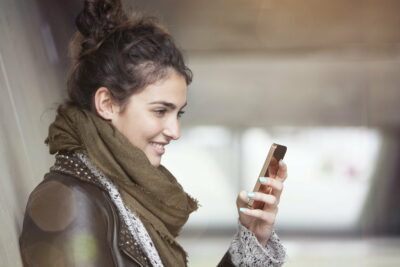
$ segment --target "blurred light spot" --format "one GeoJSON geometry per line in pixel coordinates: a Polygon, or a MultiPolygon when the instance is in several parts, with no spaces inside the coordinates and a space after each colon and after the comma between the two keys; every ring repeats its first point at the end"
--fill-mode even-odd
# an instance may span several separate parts
{"type": "Polygon", "coordinates": [[[226,128],[206,125],[186,128],[181,140],[172,144],[163,162],[176,176],[185,189],[201,201],[203,207],[201,211],[191,216],[189,227],[198,228],[207,225],[211,227],[233,227],[237,215],[235,205],[236,193],[242,190],[251,190],[260,171],[271,144],[275,142],[285,145],[289,148],[284,160],[288,165],[289,176],[285,183],[285,191],[281,199],[278,226],[285,229],[298,230],[306,229],[317,230],[352,230],[356,228],[369,191],[382,140],[380,133],[375,129],[360,127],[283,127],[267,129],[261,128],[248,128],[237,131],[226,128]]]}
{"type": "Polygon", "coordinates": [[[53,266],[62,267],[67,266],[66,261],[67,259],[64,258],[65,253],[62,252],[61,249],[49,243],[39,242],[25,248],[21,248],[22,251],[29,266],[53,266]]]}
{"type": "Polygon", "coordinates": [[[98,250],[97,246],[96,239],[93,235],[85,233],[78,233],[73,237],[71,245],[71,249],[73,254],[73,258],[75,259],[79,266],[83,265],[84,264],[90,264],[94,263],[98,254],[98,250]]]}
{"type": "Polygon", "coordinates": [[[54,181],[50,181],[42,185],[33,192],[30,203],[27,209],[29,215],[37,226],[44,231],[60,231],[65,229],[74,219],[76,215],[76,200],[73,191],[62,183],[54,181]]]}
{"type": "Polygon", "coordinates": [[[231,144],[232,140],[231,132],[226,127],[214,126],[198,126],[185,130],[187,131],[183,134],[183,138],[190,140],[191,143],[197,145],[201,147],[222,147],[231,144]]]}

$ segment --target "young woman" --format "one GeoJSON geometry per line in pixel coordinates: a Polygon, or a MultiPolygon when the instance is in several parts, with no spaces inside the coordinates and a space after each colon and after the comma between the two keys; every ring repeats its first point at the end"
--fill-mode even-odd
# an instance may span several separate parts
{"type": "MultiPolygon", "coordinates": [[[[181,54],[167,31],[151,19],[127,16],[123,11],[119,0],[86,0],[84,9],[76,19],[78,32],[71,45],[72,55],[74,59],[68,82],[68,102],[60,107],[56,119],[50,126],[47,141],[51,153],[56,155],[56,162],[44,179],[31,194],[27,205],[23,228],[20,239],[21,253],[24,266],[187,266],[187,254],[175,239],[191,213],[197,209],[197,202],[186,193],[170,172],[159,163],[170,142],[180,137],[180,118],[186,105],[187,87],[192,78],[191,72],[185,65],[181,54]]],[[[273,229],[283,182],[287,177],[286,165],[281,161],[276,179],[262,178],[262,182],[274,188],[272,194],[256,192],[248,194],[244,191],[239,194],[236,203],[239,213],[239,228],[227,252],[220,262],[219,266],[279,266],[283,263],[285,252],[273,229]],[[266,203],[263,209],[247,209],[247,201],[252,198],[266,203]]]]}

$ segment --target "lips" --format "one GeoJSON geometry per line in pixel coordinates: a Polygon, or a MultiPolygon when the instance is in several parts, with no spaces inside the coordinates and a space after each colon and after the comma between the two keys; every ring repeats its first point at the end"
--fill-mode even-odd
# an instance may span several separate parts
{"type": "Polygon", "coordinates": [[[150,143],[158,155],[162,156],[165,152],[165,150],[164,146],[168,144],[169,143],[155,142],[150,142],[150,143]]]}

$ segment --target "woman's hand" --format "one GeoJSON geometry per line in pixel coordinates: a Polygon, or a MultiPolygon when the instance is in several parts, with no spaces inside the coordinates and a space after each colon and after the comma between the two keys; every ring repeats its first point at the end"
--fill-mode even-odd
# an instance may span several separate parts
{"type": "Polygon", "coordinates": [[[239,211],[239,219],[242,225],[246,227],[254,233],[260,243],[265,247],[272,233],[273,228],[278,210],[278,206],[283,187],[283,183],[287,177],[287,165],[280,160],[276,175],[271,175],[271,177],[261,177],[260,180],[263,185],[266,185],[265,189],[269,187],[273,189],[272,190],[269,195],[267,192],[252,192],[248,193],[245,191],[240,192],[237,198],[237,207],[239,211]],[[246,202],[251,199],[265,203],[263,209],[249,209],[246,202]]]}

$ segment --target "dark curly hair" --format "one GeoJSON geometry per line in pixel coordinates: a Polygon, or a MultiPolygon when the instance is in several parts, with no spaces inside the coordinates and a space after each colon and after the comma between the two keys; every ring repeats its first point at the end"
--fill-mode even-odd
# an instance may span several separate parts
{"type": "Polygon", "coordinates": [[[120,0],[85,0],[84,8],[77,17],[75,22],[78,30],[70,44],[70,53],[73,60],[68,79],[68,104],[76,105],[84,109],[94,110],[93,99],[98,88],[105,87],[109,90],[114,100],[122,106],[131,95],[146,87],[146,86],[166,77],[171,69],[182,75],[186,80],[186,84],[190,84],[192,77],[192,72],[185,64],[181,53],[175,44],[172,37],[164,27],[157,23],[155,18],[142,16],[135,12],[128,16],[123,10],[120,0]]]}

